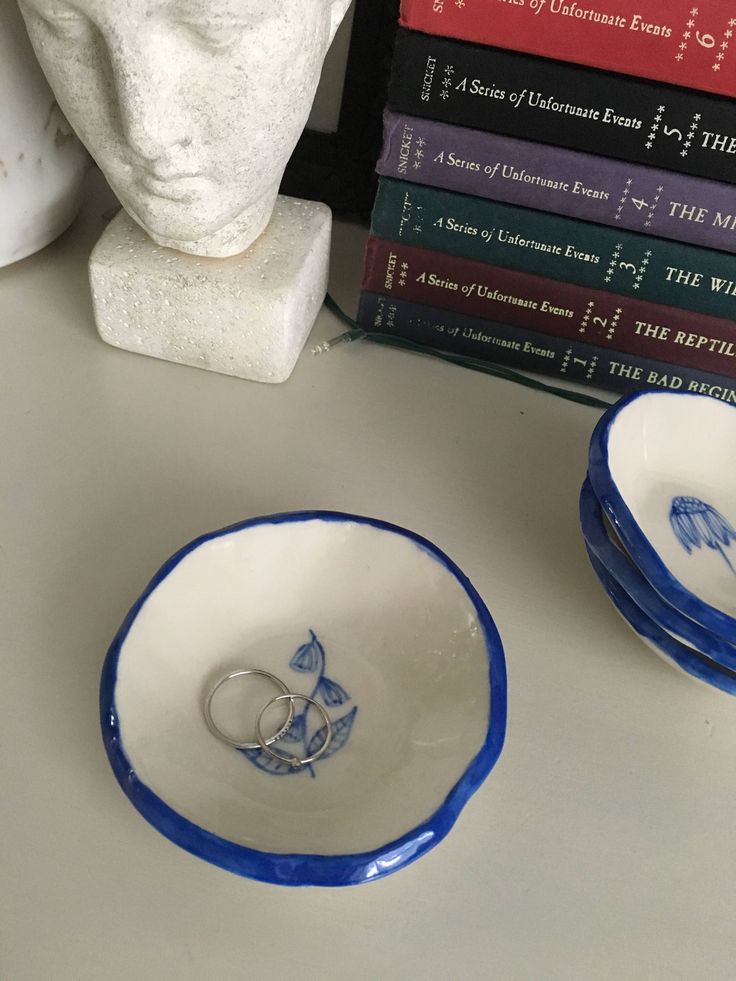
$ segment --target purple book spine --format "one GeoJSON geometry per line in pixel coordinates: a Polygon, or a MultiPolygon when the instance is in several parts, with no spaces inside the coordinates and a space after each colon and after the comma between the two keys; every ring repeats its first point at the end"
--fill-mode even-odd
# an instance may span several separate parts
{"type": "Polygon", "coordinates": [[[635,231],[678,241],[736,253],[736,186],[519,139],[386,111],[384,118],[384,145],[376,170],[383,175],[635,231]]]}

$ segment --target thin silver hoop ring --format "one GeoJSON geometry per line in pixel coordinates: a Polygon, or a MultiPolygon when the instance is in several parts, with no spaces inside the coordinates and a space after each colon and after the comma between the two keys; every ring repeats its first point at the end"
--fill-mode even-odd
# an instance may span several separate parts
{"type": "Polygon", "coordinates": [[[260,748],[271,757],[296,769],[313,762],[320,758],[326,751],[332,739],[333,733],[332,723],[323,706],[312,698],[303,694],[289,692],[272,698],[261,710],[256,721],[256,735],[260,748]],[[298,699],[314,706],[320,713],[325,725],[326,733],[324,741],[317,751],[310,756],[303,758],[281,755],[270,748],[270,744],[273,740],[267,741],[263,738],[261,727],[262,718],[270,706],[285,699],[289,699],[291,704],[291,711],[293,715],[293,700],[298,699]]]}
{"type": "Polygon", "coordinates": [[[219,739],[238,749],[261,749],[280,739],[291,726],[294,715],[293,701],[289,705],[289,711],[287,719],[278,732],[266,740],[262,740],[262,734],[259,725],[257,728],[258,742],[240,742],[232,739],[217,726],[211,714],[211,705],[213,697],[221,686],[234,678],[246,675],[258,675],[266,678],[284,693],[281,698],[285,697],[290,694],[288,686],[280,679],[267,671],[259,669],[243,669],[231,672],[216,683],[207,696],[204,705],[204,714],[207,725],[211,732],[219,739]]]}

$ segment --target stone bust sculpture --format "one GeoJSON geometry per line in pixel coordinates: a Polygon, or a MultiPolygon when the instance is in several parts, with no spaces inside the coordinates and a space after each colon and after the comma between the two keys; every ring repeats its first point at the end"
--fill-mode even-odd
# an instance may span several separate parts
{"type": "Polygon", "coordinates": [[[20,4],[34,48],[62,109],[128,212],[157,244],[198,256],[227,257],[243,252],[258,238],[270,220],[284,168],[306,122],[328,46],[351,0],[27,0],[20,4]]]}

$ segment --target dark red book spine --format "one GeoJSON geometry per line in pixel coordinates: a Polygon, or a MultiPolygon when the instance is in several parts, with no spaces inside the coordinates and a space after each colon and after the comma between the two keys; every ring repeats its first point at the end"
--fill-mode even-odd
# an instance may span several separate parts
{"type": "Polygon", "coordinates": [[[455,38],[655,80],[732,97],[736,96],[736,4],[731,0],[710,0],[696,4],[688,0],[522,0],[401,0],[401,25],[426,33],[455,38]]]}
{"type": "Polygon", "coordinates": [[[736,322],[592,289],[450,255],[390,242],[372,236],[368,241],[362,289],[499,323],[516,325],[550,335],[588,343],[643,357],[736,378],[736,322]]]}

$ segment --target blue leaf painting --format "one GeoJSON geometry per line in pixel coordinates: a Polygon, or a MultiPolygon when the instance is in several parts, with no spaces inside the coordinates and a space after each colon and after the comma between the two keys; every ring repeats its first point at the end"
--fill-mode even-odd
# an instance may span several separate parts
{"type": "MultiPolygon", "coordinates": [[[[323,725],[315,731],[313,727],[320,722],[316,718],[318,713],[310,699],[330,709],[352,700],[350,694],[338,683],[326,675],[326,658],[324,648],[314,631],[309,629],[309,640],[298,648],[289,662],[290,667],[297,672],[314,675],[308,688],[301,689],[307,701],[306,707],[294,716],[290,728],[272,745],[273,751],[281,755],[302,759],[315,755],[326,739],[327,726],[323,725]]],[[[351,733],[357,710],[357,705],[332,723],[332,738],[325,752],[313,763],[299,767],[275,758],[261,749],[241,750],[251,763],[264,772],[277,776],[307,772],[314,778],[316,764],[332,756],[346,745],[351,733]]]]}
{"type": "Polygon", "coordinates": [[[290,665],[293,669],[305,673],[312,673],[320,670],[324,663],[324,649],[314,633],[310,630],[311,638],[309,642],[299,647],[297,651],[290,661],[290,665]]]}
{"type": "Polygon", "coordinates": [[[349,696],[345,690],[338,684],[325,676],[323,676],[320,681],[317,687],[317,693],[322,699],[327,706],[334,706],[342,704],[349,700],[349,696]]]}
{"type": "MultiPolygon", "coordinates": [[[[357,705],[346,714],[332,723],[332,739],[325,753],[320,757],[320,761],[328,758],[333,755],[345,745],[349,738],[357,711],[357,705]]],[[[312,755],[317,752],[320,747],[324,742],[326,734],[326,726],[322,726],[312,737],[307,747],[307,755],[312,755]]]]}
{"type": "Polygon", "coordinates": [[[295,772],[295,768],[285,762],[277,760],[273,757],[259,749],[251,749],[247,750],[240,750],[256,767],[270,774],[279,776],[289,774],[295,772]]]}
{"type": "Polygon", "coordinates": [[[281,737],[277,742],[303,742],[305,738],[306,719],[304,713],[294,717],[291,727],[281,737]]]}
{"type": "Polygon", "coordinates": [[[719,553],[731,571],[736,572],[724,549],[729,547],[732,542],[736,541],[736,531],[727,519],[709,504],[697,498],[689,496],[673,497],[669,518],[673,532],[688,555],[696,548],[705,546],[719,553]]]}

